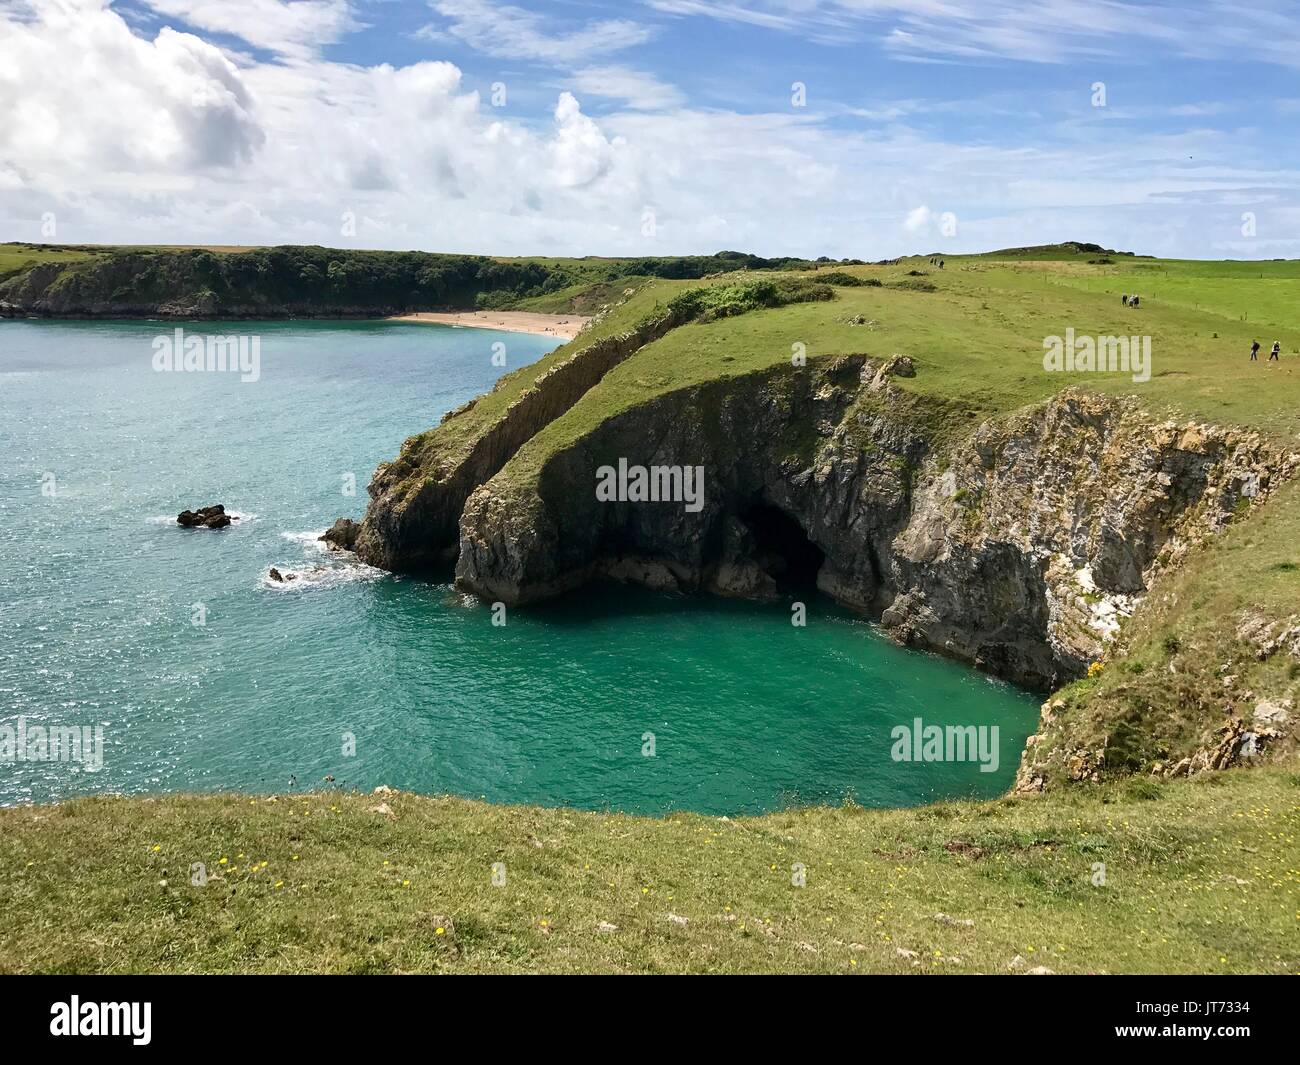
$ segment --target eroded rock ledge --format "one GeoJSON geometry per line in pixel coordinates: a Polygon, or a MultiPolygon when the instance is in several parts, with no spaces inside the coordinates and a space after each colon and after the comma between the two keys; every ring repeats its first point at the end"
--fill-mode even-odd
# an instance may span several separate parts
{"type": "Polygon", "coordinates": [[[773,593],[773,571],[762,549],[774,512],[796,525],[822,560],[815,579],[822,590],[873,617],[903,642],[944,653],[1022,685],[1048,690],[1082,674],[1161,569],[1275,489],[1297,467],[1297,456],[1279,452],[1252,432],[1156,420],[1131,401],[1074,390],[980,427],[955,444],[940,445],[943,411],[936,402],[895,388],[879,361],[847,356],[684,388],[607,419],[581,440],[547,457],[536,476],[517,476],[509,463],[469,495],[460,518],[457,583],[486,598],[517,604],[548,597],[602,576],[688,591],[705,590],[762,597],[773,593]],[[599,502],[594,492],[596,469],[621,457],[634,464],[705,467],[705,505],[689,514],[680,503],[599,502]]]}

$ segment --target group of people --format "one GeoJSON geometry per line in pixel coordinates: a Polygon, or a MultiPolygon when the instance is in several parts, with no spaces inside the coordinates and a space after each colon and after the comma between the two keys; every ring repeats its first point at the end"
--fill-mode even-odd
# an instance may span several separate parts
{"type": "Polygon", "coordinates": [[[936,257],[929,258],[929,264],[940,268],[944,268],[944,260],[940,259],[936,257]]]}
{"type": "MultiPolygon", "coordinates": [[[[1139,296],[1135,294],[1121,294],[1122,305],[1133,307],[1138,307],[1140,303],[1139,296]]],[[[1280,341],[1275,340],[1270,350],[1268,361],[1280,361],[1280,341]]],[[[1261,347],[1259,340],[1253,340],[1250,350],[1250,361],[1258,361],[1258,353],[1261,347]]]]}

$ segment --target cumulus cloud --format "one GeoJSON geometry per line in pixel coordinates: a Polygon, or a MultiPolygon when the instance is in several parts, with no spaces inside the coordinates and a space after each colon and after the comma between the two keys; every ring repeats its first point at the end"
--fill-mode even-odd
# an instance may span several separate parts
{"type": "Polygon", "coordinates": [[[921,205],[907,213],[903,224],[906,231],[913,234],[921,234],[929,231],[934,221],[934,214],[927,205],[921,205]]]}
{"type": "Polygon", "coordinates": [[[98,0],[59,0],[28,11],[29,19],[3,18],[0,71],[0,161],[24,170],[74,179],[78,173],[92,176],[98,172],[142,174],[147,179],[203,168],[228,166],[248,160],[265,139],[255,115],[252,95],[236,67],[217,48],[192,35],[163,28],[151,43],[133,35],[119,16],[98,0]]]}
{"type": "MultiPolygon", "coordinates": [[[[42,214],[56,213],[59,241],[233,244],[308,243],[512,254],[679,254],[737,248],[769,254],[881,257],[919,250],[965,250],[1078,238],[1155,253],[1211,254],[1218,223],[1225,241],[1239,241],[1240,197],[1274,198],[1259,232],[1273,255],[1300,248],[1300,222],[1281,208],[1293,203],[1298,176],[1236,136],[1205,130],[1130,138],[1080,124],[1058,139],[1035,135],[1035,146],[953,143],[908,127],[909,105],[884,127],[847,128],[841,114],[821,118],[804,110],[751,114],[691,108],[669,87],[629,66],[580,62],[537,121],[508,116],[467,87],[457,65],[441,61],[368,66],[329,61],[309,51],[331,24],[319,8],[314,28],[269,60],[226,52],[194,35],[168,27],[139,36],[102,0],[0,1],[0,239],[39,239],[42,214]],[[628,105],[595,118],[582,104],[592,95],[628,105]],[[960,236],[945,233],[938,210],[961,214],[960,236]],[[654,236],[642,233],[642,213],[655,211],[654,236]]],[[[534,54],[590,54],[624,38],[608,29],[557,45],[525,41],[534,54]]],[[[484,5],[458,0],[462,17],[484,5]]]]}

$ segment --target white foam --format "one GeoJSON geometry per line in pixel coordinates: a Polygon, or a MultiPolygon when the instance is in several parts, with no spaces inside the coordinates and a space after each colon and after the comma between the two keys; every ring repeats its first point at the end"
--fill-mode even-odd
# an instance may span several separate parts
{"type": "Polygon", "coordinates": [[[387,575],[385,571],[359,561],[352,553],[335,550],[320,539],[326,528],[297,532],[280,532],[282,538],[299,546],[307,557],[308,563],[298,567],[279,565],[274,566],[286,579],[282,582],[274,581],[267,572],[261,577],[260,587],[279,592],[302,591],[377,580],[387,575]]]}
{"type": "Polygon", "coordinates": [[[301,532],[281,532],[280,536],[285,539],[317,552],[326,552],[330,550],[327,544],[319,539],[327,530],[323,528],[301,532]]]}
{"type": "Polygon", "coordinates": [[[262,588],[278,592],[292,592],[335,587],[360,582],[372,582],[385,576],[385,571],[357,561],[350,561],[335,565],[316,565],[297,568],[282,566],[275,567],[285,579],[281,582],[270,577],[269,572],[262,575],[259,583],[262,588]]]}

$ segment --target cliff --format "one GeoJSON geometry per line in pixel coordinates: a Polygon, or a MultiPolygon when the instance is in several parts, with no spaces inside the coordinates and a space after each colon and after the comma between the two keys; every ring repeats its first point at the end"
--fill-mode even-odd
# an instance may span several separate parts
{"type": "MultiPolygon", "coordinates": [[[[1272,498],[1300,466],[1300,457],[1255,432],[1154,416],[1135,400],[1073,388],[971,428],[949,404],[896,384],[916,372],[910,359],[845,355],[710,379],[601,416],[600,370],[621,361],[664,326],[642,335],[620,337],[553,366],[460,450],[463,460],[439,467],[437,440],[426,440],[421,454],[380,468],[364,527],[366,559],[403,569],[434,554],[455,564],[456,584],[488,600],[521,605],[573,590],[596,578],[633,582],[656,588],[772,599],[801,568],[821,590],[878,622],[900,642],[955,658],[1020,685],[1051,692],[1094,674],[1124,650],[1120,636],[1153,587],[1196,551],[1272,498]],[[595,490],[599,469],[629,466],[703,469],[704,491],[698,511],[676,502],[600,501],[595,490]]],[[[1052,779],[1094,779],[1123,732],[1080,711],[1064,726],[1044,707],[1044,742],[1031,742],[1019,787],[1034,791],[1052,779]]],[[[1159,766],[1161,751],[1191,758],[1222,745],[1217,704],[1198,706],[1195,727],[1135,759],[1112,756],[1112,767],[1125,772],[1159,766]]],[[[1200,768],[1230,765],[1252,740],[1238,729],[1226,755],[1201,757],[1200,768]]]]}
{"type": "Polygon", "coordinates": [[[484,598],[516,603],[545,598],[602,575],[686,591],[770,591],[778,574],[754,552],[778,514],[792,520],[823,560],[815,577],[821,590],[876,619],[902,642],[946,654],[1019,684],[1049,690],[1084,674],[1163,568],[1177,562],[1193,543],[1225,527],[1243,506],[1259,505],[1298,462],[1246,432],[1153,420],[1134,403],[1074,390],[980,428],[950,449],[936,449],[927,402],[891,389],[887,366],[850,355],[794,370],[784,368],[680,391],[602,422],[594,432],[544,460],[536,476],[515,477],[509,465],[469,495],[461,520],[456,580],[484,598]],[[703,509],[695,515],[674,503],[599,502],[594,491],[596,469],[620,457],[633,464],[703,466],[707,482],[703,509]],[[1246,483],[1257,485],[1258,495],[1242,495],[1246,483]]]}

